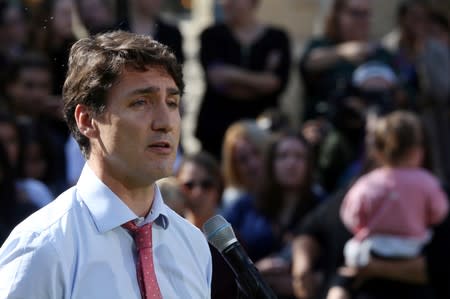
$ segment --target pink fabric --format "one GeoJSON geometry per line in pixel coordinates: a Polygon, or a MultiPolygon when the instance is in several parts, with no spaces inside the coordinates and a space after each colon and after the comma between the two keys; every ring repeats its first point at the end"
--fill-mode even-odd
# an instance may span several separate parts
{"type": "Polygon", "coordinates": [[[131,232],[135,241],[138,254],[137,271],[137,276],[141,294],[143,299],[162,299],[161,293],[157,281],[156,275],[154,270],[152,246],[152,223],[146,224],[139,228],[132,220],[122,225],[122,226],[131,232]]]}
{"type": "Polygon", "coordinates": [[[362,240],[370,236],[381,234],[391,235],[402,237],[425,238],[427,234],[427,229],[431,226],[440,222],[446,217],[448,210],[448,200],[437,179],[428,172],[422,169],[406,168],[395,169],[391,168],[379,168],[361,177],[346,194],[340,211],[343,222],[355,235],[357,239],[362,240]]]}

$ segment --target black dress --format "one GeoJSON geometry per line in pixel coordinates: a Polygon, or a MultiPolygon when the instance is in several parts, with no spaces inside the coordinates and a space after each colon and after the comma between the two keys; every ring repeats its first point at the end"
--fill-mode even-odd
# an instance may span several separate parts
{"type": "MultiPolygon", "coordinates": [[[[168,46],[174,53],[177,58],[177,60],[181,65],[184,61],[184,56],[182,48],[182,36],[179,30],[176,26],[170,24],[158,18],[155,23],[155,32],[153,38],[157,41],[163,44],[168,46]]],[[[120,22],[114,28],[126,31],[131,31],[130,24],[128,20],[124,20],[120,22]]]]}
{"type": "Polygon", "coordinates": [[[223,24],[217,24],[206,29],[201,35],[201,42],[200,57],[202,67],[206,73],[207,69],[212,66],[222,64],[240,67],[254,72],[270,71],[278,77],[281,83],[278,89],[269,94],[252,99],[241,100],[230,97],[224,91],[213,87],[206,77],[206,89],[199,113],[195,135],[201,141],[203,149],[220,159],[220,151],[224,134],[229,125],[236,121],[246,118],[255,118],[268,108],[277,107],[279,96],[283,91],[287,83],[290,69],[291,58],[289,40],[287,34],[282,30],[272,27],[266,27],[265,31],[249,46],[243,46],[235,37],[227,25],[223,24]],[[272,58],[276,57],[274,64],[272,58]]]}

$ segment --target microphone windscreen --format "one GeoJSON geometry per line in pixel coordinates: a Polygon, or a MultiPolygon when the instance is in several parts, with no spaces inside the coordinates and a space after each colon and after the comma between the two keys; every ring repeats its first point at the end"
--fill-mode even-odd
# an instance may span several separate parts
{"type": "Polygon", "coordinates": [[[235,235],[233,230],[231,224],[224,219],[221,215],[215,215],[205,222],[203,226],[203,231],[209,243],[215,247],[219,252],[221,252],[230,245],[234,243],[238,242],[235,235]]]}

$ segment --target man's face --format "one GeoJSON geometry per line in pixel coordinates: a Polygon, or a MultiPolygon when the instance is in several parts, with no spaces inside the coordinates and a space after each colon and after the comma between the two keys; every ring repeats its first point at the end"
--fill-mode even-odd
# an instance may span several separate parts
{"type": "Polygon", "coordinates": [[[100,159],[101,166],[108,175],[132,188],[147,186],[157,180],[171,174],[180,136],[180,92],[171,76],[162,67],[152,67],[143,72],[130,69],[124,69],[118,80],[108,92],[106,109],[101,115],[94,117],[98,133],[96,138],[91,139],[91,152],[90,159],[100,159]]]}

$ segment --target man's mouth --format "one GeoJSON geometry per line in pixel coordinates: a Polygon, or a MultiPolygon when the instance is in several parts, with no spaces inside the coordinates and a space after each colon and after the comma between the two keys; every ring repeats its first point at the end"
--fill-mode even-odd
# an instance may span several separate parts
{"type": "Polygon", "coordinates": [[[150,143],[149,147],[154,148],[171,148],[170,143],[166,142],[156,142],[151,144],[150,143]]]}

